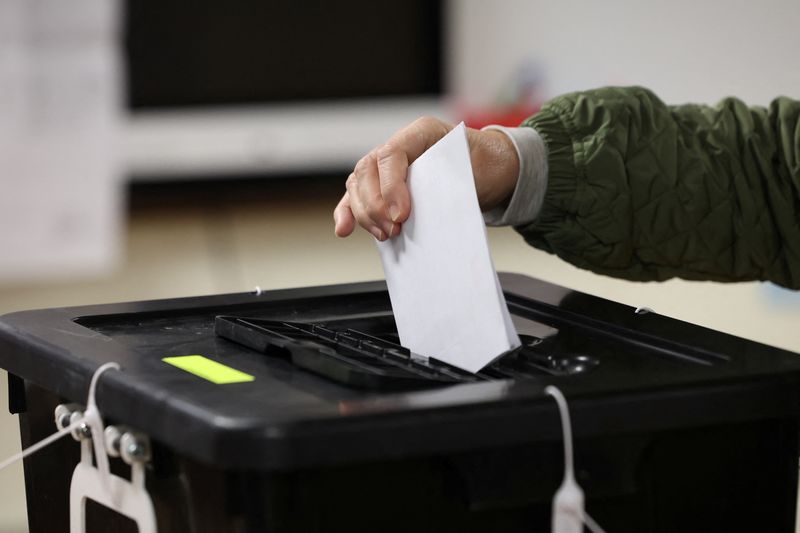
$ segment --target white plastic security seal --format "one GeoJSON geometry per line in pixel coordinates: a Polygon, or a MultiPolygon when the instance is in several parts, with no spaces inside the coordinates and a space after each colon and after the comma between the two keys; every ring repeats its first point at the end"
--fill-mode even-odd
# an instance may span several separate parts
{"type": "Polygon", "coordinates": [[[558,406],[562,428],[564,447],[564,458],[565,464],[563,480],[553,499],[552,510],[552,533],[582,533],[584,524],[594,533],[606,533],[585,511],[585,499],[583,491],[575,479],[574,470],[572,431],[570,415],[566,399],[561,391],[556,386],[547,386],[544,392],[554,398],[558,406]]]}
{"type": "Polygon", "coordinates": [[[120,440],[129,444],[122,458],[132,467],[131,481],[110,473],[107,452],[108,444],[116,435],[105,436],[102,418],[95,399],[95,392],[98,379],[108,369],[120,369],[119,364],[111,362],[100,366],[95,372],[91,380],[86,410],[82,413],[78,404],[60,404],[55,411],[55,424],[59,431],[0,463],[0,470],[42,449],[68,434],[72,434],[81,446],[81,460],[74,470],[70,490],[70,533],[85,533],[85,506],[87,498],[93,500],[131,519],[136,523],[139,533],[157,533],[155,514],[151,499],[145,488],[145,478],[144,465],[149,458],[149,445],[146,436],[126,431],[121,434],[120,440]],[[93,466],[93,446],[98,467],[93,466]]]}
{"type": "Polygon", "coordinates": [[[63,437],[71,433],[74,429],[78,427],[78,423],[69,423],[69,424],[61,428],[55,433],[1,462],[0,463],[0,471],[8,467],[16,462],[25,458],[48,446],[63,437]]]}
{"type": "Polygon", "coordinates": [[[92,438],[81,440],[81,460],[74,470],[70,490],[70,533],[86,533],[86,500],[90,499],[106,507],[127,517],[136,523],[139,533],[157,533],[155,514],[151,499],[145,487],[144,462],[136,462],[131,465],[132,473],[130,481],[110,473],[109,460],[106,451],[103,421],[95,400],[95,393],[97,382],[102,373],[110,369],[119,369],[118,363],[106,363],[97,369],[91,381],[88,400],[83,420],[90,429],[92,438]],[[97,467],[93,466],[93,446],[97,467]]]}

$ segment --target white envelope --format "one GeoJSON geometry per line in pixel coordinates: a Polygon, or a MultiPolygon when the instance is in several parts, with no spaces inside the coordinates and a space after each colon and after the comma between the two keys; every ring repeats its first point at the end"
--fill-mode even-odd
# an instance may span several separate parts
{"type": "Polygon", "coordinates": [[[502,354],[519,346],[520,341],[511,320],[490,254],[485,225],[479,208],[470,160],[465,126],[461,123],[409,166],[408,181],[412,206],[410,216],[399,235],[378,244],[401,343],[414,353],[427,357],[432,357],[471,372],[477,372],[502,354]]]}

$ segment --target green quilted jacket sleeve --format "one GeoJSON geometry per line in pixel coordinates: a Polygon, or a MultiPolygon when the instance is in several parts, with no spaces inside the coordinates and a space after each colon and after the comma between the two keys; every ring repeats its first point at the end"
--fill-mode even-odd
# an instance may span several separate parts
{"type": "Polygon", "coordinates": [[[727,281],[768,280],[792,289],[800,289],[800,102],[784,98],[775,99],[768,108],[748,107],[737,99],[725,99],[715,107],[697,105],[667,106],[645,88],[604,88],[555,98],[522,125],[534,126],[548,145],[548,187],[540,215],[533,223],[516,228],[532,246],[554,253],[577,266],[600,273],[633,280],[663,280],[673,277],[727,281]]]}

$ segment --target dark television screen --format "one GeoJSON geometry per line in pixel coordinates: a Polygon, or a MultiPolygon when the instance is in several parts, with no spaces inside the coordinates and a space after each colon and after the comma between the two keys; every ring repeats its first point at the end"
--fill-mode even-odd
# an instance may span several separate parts
{"type": "Polygon", "coordinates": [[[396,2],[377,0],[348,0],[337,2],[314,0],[238,0],[231,2],[204,0],[128,0],[125,29],[129,106],[134,109],[208,106],[410,95],[435,95],[441,92],[442,66],[442,7],[440,1],[419,0],[396,2]]]}

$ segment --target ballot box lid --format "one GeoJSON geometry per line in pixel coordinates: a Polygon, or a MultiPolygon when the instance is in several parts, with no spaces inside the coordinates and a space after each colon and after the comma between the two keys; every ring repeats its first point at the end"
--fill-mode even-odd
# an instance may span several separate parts
{"type": "Polygon", "coordinates": [[[114,360],[122,370],[103,373],[97,388],[97,404],[108,422],[125,424],[149,435],[155,442],[194,459],[228,469],[283,470],[424,455],[442,454],[560,440],[561,426],[553,400],[542,392],[547,385],[557,385],[569,400],[576,438],[639,432],[652,432],[765,419],[797,418],[800,362],[796,354],[516,274],[499,274],[509,308],[524,345],[532,347],[527,355],[510,354],[473,377],[436,366],[439,378],[404,381],[396,388],[391,380],[348,381],[341,376],[342,365],[331,367],[320,355],[337,358],[336,347],[313,354],[316,361],[291,356],[292,350],[261,347],[256,340],[238,342],[215,334],[217,317],[249,317],[271,327],[278,323],[341,333],[340,342],[353,342],[351,330],[388,342],[397,342],[385,283],[377,282],[17,312],[0,317],[0,367],[71,402],[85,403],[90,379],[98,366],[114,360]]]}

